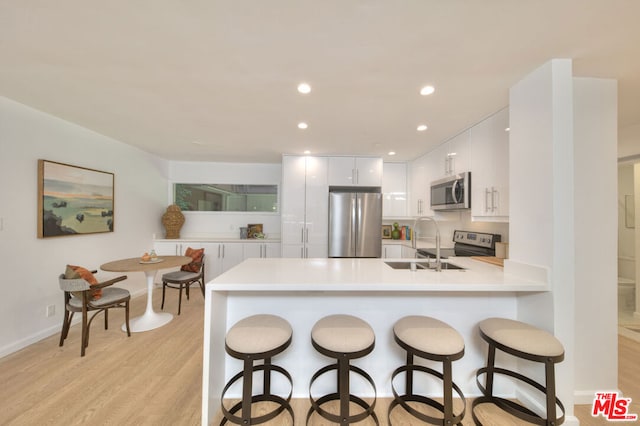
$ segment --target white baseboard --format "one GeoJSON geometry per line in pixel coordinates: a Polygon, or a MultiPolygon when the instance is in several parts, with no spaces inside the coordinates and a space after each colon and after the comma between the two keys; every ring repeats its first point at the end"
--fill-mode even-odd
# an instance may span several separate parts
{"type": "Polygon", "coordinates": [[[574,405],[592,405],[596,395],[596,393],[601,392],[616,392],[623,396],[622,390],[616,389],[598,389],[600,390],[584,391],[574,391],[574,405]]]}
{"type": "Polygon", "coordinates": [[[0,358],[4,357],[20,350],[28,346],[55,334],[60,333],[61,329],[61,324],[59,324],[40,331],[29,336],[4,346],[5,347],[0,348],[0,358]]]}

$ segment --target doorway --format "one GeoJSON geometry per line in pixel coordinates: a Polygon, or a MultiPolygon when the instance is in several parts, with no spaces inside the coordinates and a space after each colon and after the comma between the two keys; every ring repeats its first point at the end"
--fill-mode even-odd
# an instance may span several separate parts
{"type": "Polygon", "coordinates": [[[640,229],[636,230],[636,219],[640,196],[640,162],[619,164],[618,171],[618,281],[617,285],[618,297],[618,314],[619,334],[640,342],[640,313],[638,309],[638,263],[637,258],[640,236],[640,229]]]}

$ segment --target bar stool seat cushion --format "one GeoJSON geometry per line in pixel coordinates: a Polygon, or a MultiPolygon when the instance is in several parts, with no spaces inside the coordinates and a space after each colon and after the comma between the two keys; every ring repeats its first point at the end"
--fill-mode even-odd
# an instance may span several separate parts
{"type": "Polygon", "coordinates": [[[375,335],[373,330],[368,323],[361,319],[353,316],[340,314],[325,317],[316,322],[312,330],[311,335],[314,342],[327,350],[339,353],[351,353],[363,350],[374,344],[375,339],[375,335]]]}
{"type": "Polygon", "coordinates": [[[397,321],[394,326],[394,334],[403,342],[413,348],[422,352],[437,355],[451,355],[456,354],[464,350],[464,341],[461,335],[453,328],[447,324],[434,318],[423,316],[407,316],[397,321]]]}
{"type": "Polygon", "coordinates": [[[551,334],[546,331],[525,323],[519,321],[501,318],[488,318],[479,323],[480,330],[489,338],[500,344],[522,352],[538,356],[545,356],[554,357],[563,355],[564,351],[562,343],[551,334]]]}
{"type": "Polygon", "coordinates": [[[247,354],[260,354],[277,348],[285,344],[292,337],[292,329],[289,323],[282,318],[274,315],[261,314],[244,318],[233,325],[226,335],[226,345],[231,349],[237,352],[247,354]]]}

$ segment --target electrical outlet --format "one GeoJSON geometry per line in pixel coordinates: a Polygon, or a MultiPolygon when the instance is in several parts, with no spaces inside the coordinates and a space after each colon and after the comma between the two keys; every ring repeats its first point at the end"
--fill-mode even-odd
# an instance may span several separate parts
{"type": "Polygon", "coordinates": [[[46,317],[51,317],[55,315],[55,305],[48,305],[46,308],[46,317]]]}

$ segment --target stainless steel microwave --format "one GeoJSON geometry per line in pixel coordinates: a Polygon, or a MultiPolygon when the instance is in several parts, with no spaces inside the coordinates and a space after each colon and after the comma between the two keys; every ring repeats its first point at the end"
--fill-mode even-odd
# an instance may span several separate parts
{"type": "Polygon", "coordinates": [[[471,172],[465,172],[454,175],[432,182],[430,188],[431,210],[458,210],[469,209],[471,206],[471,172]]]}

